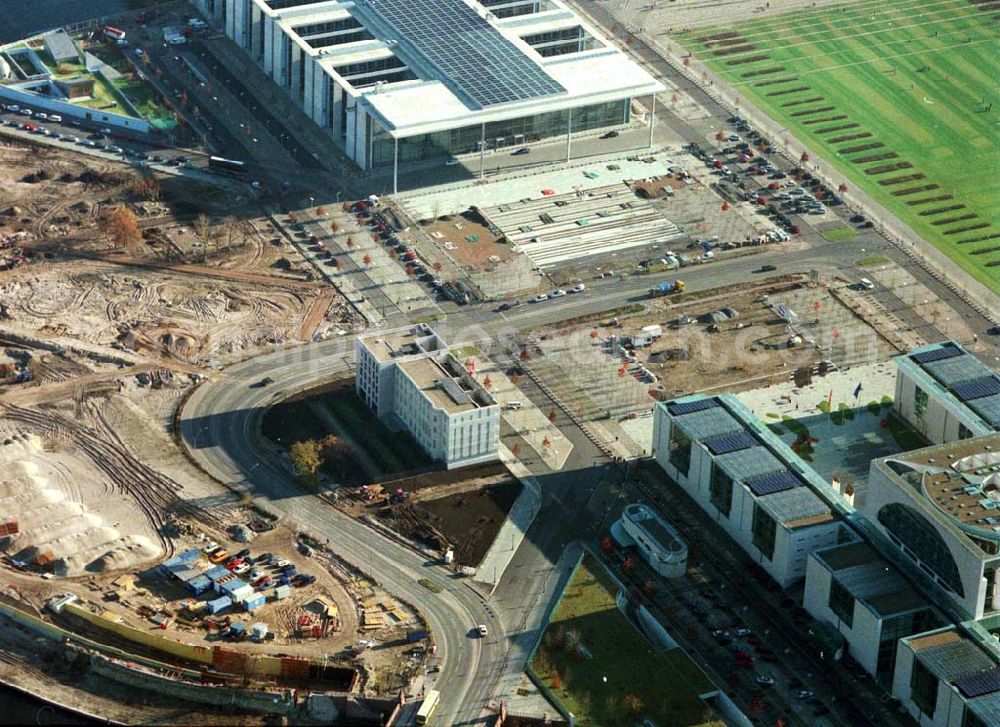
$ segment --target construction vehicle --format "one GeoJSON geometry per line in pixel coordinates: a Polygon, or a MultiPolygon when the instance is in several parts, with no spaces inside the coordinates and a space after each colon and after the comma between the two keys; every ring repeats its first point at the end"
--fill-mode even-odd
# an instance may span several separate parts
{"type": "Polygon", "coordinates": [[[681,280],[676,280],[672,282],[665,282],[656,287],[649,289],[648,293],[649,297],[655,298],[682,293],[685,289],[685,283],[681,280]]]}

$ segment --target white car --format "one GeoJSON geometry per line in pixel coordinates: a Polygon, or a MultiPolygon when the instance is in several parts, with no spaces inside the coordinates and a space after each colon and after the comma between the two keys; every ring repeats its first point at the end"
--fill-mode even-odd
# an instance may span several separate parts
{"type": "Polygon", "coordinates": [[[549,294],[548,298],[556,298],[561,297],[566,295],[566,291],[562,289],[556,289],[549,294]]]}
{"type": "Polygon", "coordinates": [[[540,294],[532,298],[531,302],[535,303],[539,303],[548,300],[548,296],[544,294],[540,294]]]}
{"type": "Polygon", "coordinates": [[[15,104],[11,104],[6,107],[6,112],[12,113],[16,113],[20,111],[20,109],[19,105],[15,104]]]}
{"type": "Polygon", "coordinates": [[[571,293],[579,293],[583,292],[586,288],[585,284],[581,283],[573,286],[569,291],[571,293]]]}
{"type": "Polygon", "coordinates": [[[68,142],[76,144],[76,143],[80,143],[80,141],[79,137],[73,136],[71,135],[66,137],[66,139],[68,142]]]}
{"type": "Polygon", "coordinates": [[[218,549],[219,545],[214,541],[210,541],[203,547],[203,552],[207,554],[213,552],[218,549]]]}
{"type": "Polygon", "coordinates": [[[24,109],[20,109],[18,113],[19,113],[24,116],[28,117],[32,116],[33,113],[31,109],[26,108],[22,108],[24,109]]]}
{"type": "Polygon", "coordinates": [[[141,48],[136,48],[135,47],[134,52],[136,56],[141,57],[144,55],[144,50],[141,48]]]}
{"type": "Polygon", "coordinates": [[[774,685],[775,681],[773,677],[769,674],[764,673],[760,673],[755,676],[755,681],[758,685],[767,686],[774,685]]]}
{"type": "Polygon", "coordinates": [[[48,120],[48,117],[49,118],[47,114],[43,112],[37,112],[39,113],[35,114],[35,118],[39,120],[48,120]]]}
{"type": "Polygon", "coordinates": [[[51,114],[47,117],[49,121],[57,123],[61,123],[64,119],[59,115],[55,114],[51,114]]]}
{"type": "Polygon", "coordinates": [[[122,148],[118,146],[113,145],[107,147],[107,151],[117,154],[121,154],[123,153],[123,149],[122,148]]]}
{"type": "Polygon", "coordinates": [[[875,287],[874,283],[870,280],[866,278],[861,278],[858,283],[859,287],[865,290],[873,290],[875,287]]]}
{"type": "Polygon", "coordinates": [[[488,634],[488,630],[487,626],[483,624],[479,624],[477,628],[480,637],[486,637],[488,634]]]}

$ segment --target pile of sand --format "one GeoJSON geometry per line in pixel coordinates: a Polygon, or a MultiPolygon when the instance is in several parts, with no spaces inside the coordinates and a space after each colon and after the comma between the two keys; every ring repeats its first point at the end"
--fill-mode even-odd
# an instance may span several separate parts
{"type": "Polygon", "coordinates": [[[9,552],[30,558],[36,553],[50,553],[65,566],[64,575],[77,575],[86,570],[99,572],[131,568],[163,554],[151,526],[131,498],[111,491],[111,487],[97,471],[71,454],[44,452],[40,437],[20,434],[0,439],[0,512],[19,521],[20,531],[8,548],[9,552]]]}

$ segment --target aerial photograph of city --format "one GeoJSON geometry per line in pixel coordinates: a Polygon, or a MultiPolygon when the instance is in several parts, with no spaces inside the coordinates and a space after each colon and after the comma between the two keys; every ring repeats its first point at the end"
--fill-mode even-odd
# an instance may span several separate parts
{"type": "Polygon", "coordinates": [[[1000,727],[1000,106],[1000,0],[0,0],[0,724],[413,727],[1000,727]]]}

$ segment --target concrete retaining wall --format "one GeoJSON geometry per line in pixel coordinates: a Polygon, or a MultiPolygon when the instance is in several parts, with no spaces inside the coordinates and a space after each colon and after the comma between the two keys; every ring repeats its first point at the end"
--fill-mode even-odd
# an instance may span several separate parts
{"type": "MultiPolygon", "coordinates": [[[[0,99],[7,103],[13,103],[30,108],[34,111],[41,110],[88,121],[94,124],[99,124],[124,129],[147,135],[150,131],[149,123],[142,119],[129,117],[104,110],[93,109],[19,90],[13,87],[0,85],[0,99]]],[[[26,116],[25,121],[31,121],[26,116]]]]}
{"type": "Polygon", "coordinates": [[[95,673],[126,685],[187,701],[223,706],[231,706],[269,714],[290,715],[298,713],[294,692],[290,690],[268,691],[241,689],[217,685],[206,685],[176,680],[136,668],[128,663],[110,659],[97,655],[91,655],[91,669],[95,673]]]}

